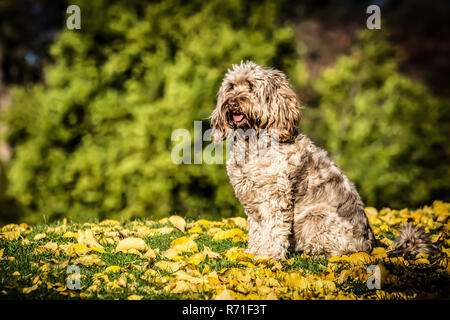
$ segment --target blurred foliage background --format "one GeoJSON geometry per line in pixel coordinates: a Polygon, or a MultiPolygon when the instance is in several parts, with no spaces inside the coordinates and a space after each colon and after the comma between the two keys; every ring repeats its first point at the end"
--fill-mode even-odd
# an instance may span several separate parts
{"type": "Polygon", "coordinates": [[[79,221],[90,219],[148,217],[158,218],[172,214],[215,219],[243,214],[242,208],[234,196],[223,165],[176,165],[171,161],[172,131],[183,127],[193,132],[195,120],[202,120],[206,130],[222,77],[231,64],[247,59],[283,70],[289,77],[304,106],[300,129],[328,151],[335,161],[356,185],[367,205],[397,208],[423,205],[438,199],[449,201],[449,94],[450,48],[448,19],[449,5],[443,1],[423,6],[420,1],[379,1],[383,18],[381,30],[366,30],[366,9],[370,2],[356,1],[229,1],[70,1],[81,7],[81,30],[68,30],[65,25],[67,3],[41,0],[20,2],[5,0],[0,6],[0,61],[2,68],[0,87],[0,223],[23,221],[30,222],[50,221],[65,217],[79,221]],[[412,24],[405,29],[405,20],[412,24]]]}

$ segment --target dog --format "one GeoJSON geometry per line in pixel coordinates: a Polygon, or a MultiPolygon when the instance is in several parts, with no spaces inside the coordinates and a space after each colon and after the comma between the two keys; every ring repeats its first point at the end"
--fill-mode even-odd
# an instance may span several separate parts
{"type": "MultiPolygon", "coordinates": [[[[247,252],[256,255],[266,255],[276,259],[283,259],[290,248],[312,255],[340,256],[357,252],[371,252],[377,242],[364,210],[364,204],[355,187],[332,160],[328,157],[327,152],[317,146],[306,136],[298,131],[297,126],[300,119],[300,106],[298,100],[285,75],[281,71],[260,66],[252,62],[248,61],[233,66],[226,74],[218,92],[217,104],[211,115],[212,138],[215,143],[228,139],[233,140],[232,157],[227,161],[226,169],[235,194],[245,209],[249,226],[249,236],[247,252]],[[251,157],[252,146],[257,140],[266,142],[266,147],[262,157],[251,157]]],[[[422,250],[433,250],[431,243],[423,231],[412,226],[397,243],[403,244],[396,252],[402,254],[416,242],[423,243],[422,250]]]]}

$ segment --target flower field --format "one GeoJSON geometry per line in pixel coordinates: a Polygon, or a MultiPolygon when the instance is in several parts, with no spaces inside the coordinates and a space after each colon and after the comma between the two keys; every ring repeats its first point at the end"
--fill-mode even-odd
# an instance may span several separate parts
{"type": "Polygon", "coordinates": [[[72,223],[65,220],[47,225],[8,224],[2,227],[0,235],[0,299],[228,299],[448,299],[450,295],[449,285],[450,273],[449,257],[450,253],[449,220],[450,203],[436,201],[431,205],[415,210],[399,210],[366,208],[367,215],[380,244],[371,254],[360,253],[339,257],[311,257],[303,253],[290,253],[284,260],[276,261],[264,256],[255,256],[243,252],[248,240],[246,219],[240,217],[211,221],[206,220],[188,221],[179,216],[173,216],[157,221],[140,219],[132,221],[105,220],[100,222],[72,223]],[[434,242],[439,248],[439,255],[419,254],[415,256],[390,258],[388,254],[401,226],[408,222],[414,222],[425,227],[434,242]]]}

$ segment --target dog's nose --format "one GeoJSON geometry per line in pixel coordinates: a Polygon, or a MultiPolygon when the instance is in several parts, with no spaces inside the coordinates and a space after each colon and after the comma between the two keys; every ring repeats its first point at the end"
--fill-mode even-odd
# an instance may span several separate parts
{"type": "Polygon", "coordinates": [[[229,106],[233,108],[238,107],[238,105],[237,101],[233,99],[234,100],[230,100],[228,104],[229,104],[229,106]]]}

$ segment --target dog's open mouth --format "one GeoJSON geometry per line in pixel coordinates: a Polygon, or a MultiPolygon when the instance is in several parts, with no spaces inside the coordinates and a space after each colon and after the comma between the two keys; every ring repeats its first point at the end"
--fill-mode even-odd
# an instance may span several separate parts
{"type": "Polygon", "coordinates": [[[233,113],[232,117],[234,122],[238,123],[242,121],[244,119],[244,115],[243,114],[233,113]]]}

